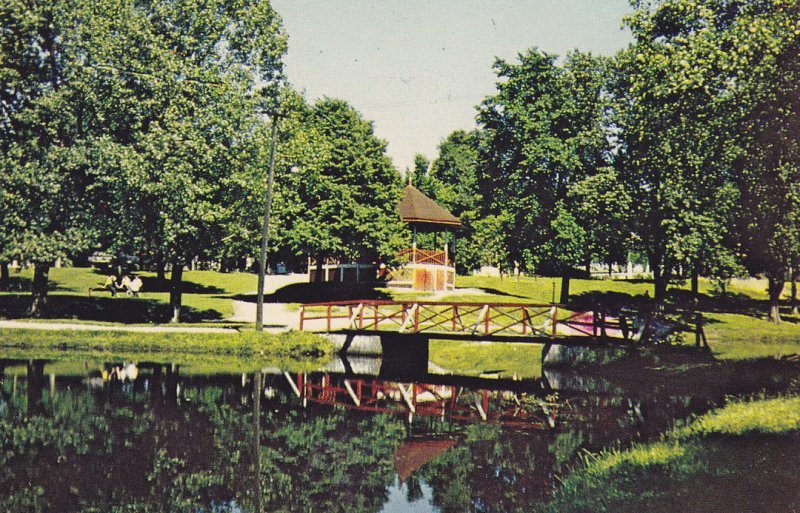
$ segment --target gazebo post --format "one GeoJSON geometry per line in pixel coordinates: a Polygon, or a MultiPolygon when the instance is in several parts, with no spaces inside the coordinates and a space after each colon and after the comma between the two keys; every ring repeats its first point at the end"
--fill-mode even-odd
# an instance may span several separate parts
{"type": "Polygon", "coordinates": [[[444,247],[444,259],[445,267],[447,267],[449,262],[449,240],[448,242],[449,237],[445,236],[444,247]]]}
{"type": "Polygon", "coordinates": [[[412,263],[416,265],[417,245],[417,228],[416,224],[413,224],[412,250],[412,263]]]}

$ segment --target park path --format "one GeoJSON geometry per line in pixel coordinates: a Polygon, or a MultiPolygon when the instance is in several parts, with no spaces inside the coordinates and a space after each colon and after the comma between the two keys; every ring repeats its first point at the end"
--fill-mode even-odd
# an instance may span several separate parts
{"type": "Polygon", "coordinates": [[[237,333],[238,330],[230,328],[200,327],[160,326],[116,326],[92,324],[47,322],[38,322],[7,320],[0,320],[0,328],[13,329],[61,330],[88,331],[116,331],[150,333],[237,333]]]}
{"type": "MultiPolygon", "coordinates": [[[[299,330],[299,309],[290,307],[287,303],[264,303],[264,326],[267,331],[286,331],[292,329],[299,330]]],[[[269,295],[286,286],[297,283],[303,283],[308,281],[308,275],[304,274],[270,275],[266,276],[264,287],[264,294],[269,295]]],[[[233,300],[233,314],[227,321],[255,323],[256,306],[255,302],[233,300]]]]}
{"type": "MultiPolygon", "coordinates": [[[[275,332],[291,330],[299,330],[299,308],[291,307],[285,303],[272,303],[264,302],[263,321],[265,330],[275,332]]],[[[281,288],[290,284],[308,282],[307,274],[293,274],[291,275],[267,275],[264,289],[266,295],[272,294],[281,288]]],[[[233,314],[227,321],[255,323],[256,306],[254,302],[248,302],[233,300],[233,314]]],[[[458,289],[450,291],[440,291],[423,298],[429,301],[437,301],[453,295],[478,295],[485,294],[485,290],[474,288],[458,289]]]]}

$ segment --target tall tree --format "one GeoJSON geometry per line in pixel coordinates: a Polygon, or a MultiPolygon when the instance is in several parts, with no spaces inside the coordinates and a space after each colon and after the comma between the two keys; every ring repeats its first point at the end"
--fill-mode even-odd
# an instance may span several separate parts
{"type": "Polygon", "coordinates": [[[705,269],[730,268],[733,254],[739,252],[736,239],[743,241],[751,271],[765,272],[770,279],[771,317],[777,321],[777,304],[788,265],[795,249],[792,190],[795,179],[792,152],[793,88],[798,79],[791,63],[797,52],[797,7],[795,3],[731,2],[673,0],[641,5],[629,21],[637,43],[620,55],[622,111],[621,120],[623,173],[635,206],[636,229],[650,258],[656,281],[656,300],[663,300],[668,279],[678,266],[691,267],[693,276],[705,269]],[[733,219],[740,214],[742,240],[733,231],[733,219]]]}
{"type": "Polygon", "coordinates": [[[481,134],[477,129],[470,132],[457,130],[450,134],[440,143],[438,155],[431,165],[429,173],[432,184],[430,196],[462,221],[462,228],[456,232],[457,241],[455,251],[455,260],[456,266],[467,272],[483,265],[496,265],[505,263],[507,255],[502,227],[505,223],[496,216],[491,215],[479,187],[480,153],[479,147],[481,134]],[[483,219],[484,209],[491,218],[483,219]]]}
{"type": "Polygon", "coordinates": [[[523,262],[530,271],[562,274],[562,302],[568,298],[571,268],[586,262],[586,245],[568,243],[579,227],[568,203],[568,192],[574,184],[607,165],[609,145],[605,132],[604,60],[576,52],[568,55],[563,66],[557,66],[554,56],[532,49],[520,55],[518,64],[498,60],[494,67],[499,78],[497,95],[486,99],[480,108],[478,118],[486,133],[485,155],[486,171],[481,178],[481,187],[493,201],[492,211],[508,219],[505,234],[510,259],[523,262]]]}
{"type": "Polygon", "coordinates": [[[109,55],[109,66],[139,77],[131,96],[142,101],[135,109],[140,118],[139,129],[132,134],[130,140],[109,149],[108,171],[105,176],[107,189],[112,191],[114,217],[124,220],[110,239],[113,247],[120,250],[143,252],[171,266],[170,301],[173,322],[180,320],[183,269],[193,258],[206,256],[217,250],[235,216],[235,198],[246,193],[247,187],[241,180],[239,171],[252,161],[256,147],[251,141],[262,123],[259,113],[265,104],[274,104],[281,75],[281,58],[285,50],[285,37],[277,14],[266,0],[216,0],[209,3],[154,1],[137,6],[144,14],[145,23],[136,28],[143,35],[142,50],[135,61],[121,52],[109,55]]]}
{"type": "Polygon", "coordinates": [[[371,122],[364,120],[358,112],[342,100],[326,98],[309,107],[294,132],[295,139],[287,147],[292,152],[279,156],[285,170],[279,179],[276,206],[277,244],[291,249],[296,254],[312,254],[320,264],[327,257],[348,260],[376,261],[380,257],[392,257],[404,243],[407,232],[395,210],[402,188],[401,177],[386,154],[386,143],[375,136],[371,122]]]}
{"type": "Polygon", "coordinates": [[[735,163],[746,214],[741,219],[742,242],[746,252],[746,262],[751,271],[764,273],[769,280],[770,320],[780,322],[780,298],[793,263],[800,261],[800,6],[796,2],[748,3],[737,8],[734,20],[726,29],[726,41],[738,58],[730,66],[736,71],[732,77],[738,81],[744,119],[738,127],[743,149],[735,163]]]}
{"type": "Polygon", "coordinates": [[[416,188],[431,198],[436,195],[436,185],[430,173],[431,162],[424,155],[417,153],[414,158],[414,164],[413,169],[406,171],[410,178],[409,182],[416,188]]]}
{"type": "Polygon", "coordinates": [[[729,236],[731,212],[737,201],[737,189],[733,183],[730,164],[736,148],[730,135],[731,122],[730,105],[720,101],[719,91],[727,91],[726,83],[713,69],[698,62],[710,57],[691,53],[692,45],[709,45],[707,26],[698,16],[699,4],[682,11],[677,2],[662,8],[647,5],[638,10],[629,21],[636,43],[616,57],[616,89],[619,100],[616,120],[619,145],[618,162],[621,177],[632,200],[631,224],[643,251],[647,254],[654,277],[656,304],[663,304],[670,279],[676,276],[680,269],[689,270],[695,284],[700,271],[720,268],[717,264],[735,251],[729,236]]]}
{"type": "Polygon", "coordinates": [[[104,89],[115,88],[119,78],[97,66],[97,57],[108,44],[103,37],[109,25],[120,19],[122,10],[116,2],[87,2],[82,0],[25,2],[13,0],[0,6],[3,29],[0,33],[0,75],[3,85],[0,89],[0,185],[4,192],[2,197],[3,227],[10,225],[0,259],[15,257],[35,264],[30,313],[40,316],[47,302],[48,270],[57,259],[65,259],[90,247],[96,235],[95,208],[103,199],[92,187],[93,163],[98,156],[94,142],[106,134],[114,118],[112,105],[97,95],[104,89]]]}
{"type": "Polygon", "coordinates": [[[629,248],[631,240],[631,233],[629,223],[629,212],[632,207],[630,198],[615,169],[611,166],[597,170],[597,173],[574,184],[569,190],[567,203],[574,206],[574,214],[577,224],[585,230],[586,234],[585,240],[586,252],[593,262],[600,262],[608,264],[610,269],[611,264],[627,262],[629,248]]]}

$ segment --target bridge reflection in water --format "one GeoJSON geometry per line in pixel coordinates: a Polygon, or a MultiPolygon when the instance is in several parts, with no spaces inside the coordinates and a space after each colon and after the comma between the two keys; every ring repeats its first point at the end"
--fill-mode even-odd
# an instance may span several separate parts
{"type": "MultiPolygon", "coordinates": [[[[408,415],[409,421],[415,416],[439,417],[462,422],[484,422],[506,426],[540,429],[554,428],[559,414],[559,404],[540,394],[510,390],[502,384],[489,379],[473,379],[471,384],[475,385],[477,381],[486,381],[480,385],[499,385],[496,389],[467,387],[465,379],[463,385],[455,384],[459,379],[445,379],[410,382],[390,381],[367,377],[350,377],[328,373],[320,374],[297,374],[293,376],[287,373],[286,378],[295,394],[305,405],[309,402],[369,412],[408,415]]],[[[538,383],[525,383],[537,391],[538,383]]]]}

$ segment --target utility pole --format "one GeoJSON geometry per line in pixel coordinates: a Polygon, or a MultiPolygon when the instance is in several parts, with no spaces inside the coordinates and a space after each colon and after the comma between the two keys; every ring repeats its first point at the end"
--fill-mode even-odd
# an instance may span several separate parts
{"type": "Polygon", "coordinates": [[[261,250],[259,262],[258,283],[255,330],[260,332],[263,331],[263,312],[264,292],[269,236],[269,226],[274,176],[274,165],[277,134],[280,117],[274,115],[273,120],[271,137],[272,137],[269,163],[267,195],[264,216],[262,231],[261,250]]]}

